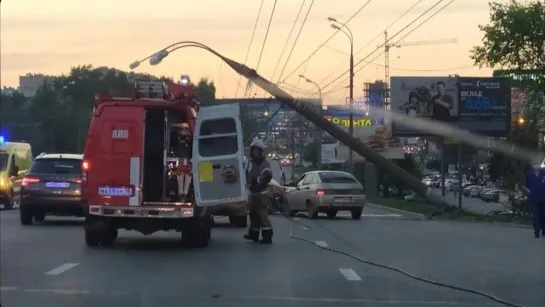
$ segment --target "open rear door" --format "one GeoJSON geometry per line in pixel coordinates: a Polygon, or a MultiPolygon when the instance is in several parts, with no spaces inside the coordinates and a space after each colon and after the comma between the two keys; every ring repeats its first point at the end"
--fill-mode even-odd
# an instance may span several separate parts
{"type": "Polygon", "coordinates": [[[215,106],[203,107],[199,110],[196,122],[193,145],[193,174],[196,206],[216,206],[243,202],[247,202],[246,179],[243,163],[244,156],[243,137],[240,115],[240,107],[238,103],[215,106]]]}

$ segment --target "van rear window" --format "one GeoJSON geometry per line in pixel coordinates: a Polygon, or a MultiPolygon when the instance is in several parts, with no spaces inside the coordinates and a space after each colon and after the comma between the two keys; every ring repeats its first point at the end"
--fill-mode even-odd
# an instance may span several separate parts
{"type": "Polygon", "coordinates": [[[346,173],[340,172],[320,172],[319,175],[320,178],[323,183],[358,183],[356,179],[350,175],[346,173]]]}
{"type": "Polygon", "coordinates": [[[33,163],[29,172],[31,174],[80,174],[81,170],[82,160],[74,159],[36,159],[33,163]]]}
{"type": "Polygon", "coordinates": [[[226,134],[229,133],[237,133],[235,120],[232,118],[222,118],[216,119],[206,120],[202,122],[200,131],[200,135],[226,134]]]}
{"type": "Polygon", "coordinates": [[[229,155],[237,153],[238,149],[238,145],[237,136],[229,136],[227,137],[221,137],[211,138],[199,139],[199,155],[203,157],[220,156],[225,155],[229,155]]]}

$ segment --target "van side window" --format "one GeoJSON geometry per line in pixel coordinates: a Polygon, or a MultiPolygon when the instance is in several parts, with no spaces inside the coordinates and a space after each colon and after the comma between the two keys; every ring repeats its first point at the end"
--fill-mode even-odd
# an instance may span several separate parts
{"type": "Polygon", "coordinates": [[[223,118],[219,119],[215,119],[203,121],[201,125],[200,135],[204,136],[216,134],[221,134],[236,133],[236,124],[234,119],[230,118],[223,118]]]}
{"type": "Polygon", "coordinates": [[[12,155],[11,157],[10,164],[10,169],[9,167],[10,172],[10,176],[17,176],[18,174],[18,169],[17,171],[15,162],[16,158],[16,155],[12,155]]]}
{"type": "Polygon", "coordinates": [[[236,154],[238,150],[238,145],[236,123],[234,119],[230,118],[221,118],[219,119],[214,119],[203,121],[200,128],[200,137],[206,137],[204,138],[199,138],[199,156],[206,157],[228,155],[236,154]],[[223,135],[215,137],[213,136],[219,134],[223,135]]]}

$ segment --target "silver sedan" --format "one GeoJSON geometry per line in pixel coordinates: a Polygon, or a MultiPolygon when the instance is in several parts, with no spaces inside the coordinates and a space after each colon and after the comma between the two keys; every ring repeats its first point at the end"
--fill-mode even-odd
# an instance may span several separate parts
{"type": "Polygon", "coordinates": [[[328,217],[334,218],[339,211],[350,211],[353,219],[360,220],[366,200],[363,187],[359,181],[350,173],[338,171],[312,171],[304,174],[294,186],[286,190],[286,196],[288,212],[290,216],[294,216],[298,212],[306,212],[310,218],[316,217],[320,212],[326,213],[328,217]]]}

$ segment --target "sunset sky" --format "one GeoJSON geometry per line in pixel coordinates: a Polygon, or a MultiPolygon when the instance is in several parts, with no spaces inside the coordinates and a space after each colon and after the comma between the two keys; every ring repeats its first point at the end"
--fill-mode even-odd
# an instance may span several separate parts
{"type": "MultiPolygon", "coordinates": [[[[199,41],[240,62],[244,60],[261,0],[158,0],[150,1],[128,0],[3,0],[1,4],[1,69],[2,86],[18,86],[18,76],[27,73],[59,74],[68,72],[71,66],[86,64],[115,67],[127,71],[130,63],[177,41],[188,40],[199,41]]],[[[406,38],[404,42],[457,38],[457,43],[405,47],[392,49],[390,59],[391,75],[403,75],[438,76],[456,73],[469,76],[491,76],[491,70],[473,67],[468,53],[472,46],[480,44],[482,37],[477,25],[488,23],[488,5],[486,0],[456,0],[450,6],[406,38]]],[[[189,74],[194,80],[206,76],[217,84],[217,97],[235,97],[238,76],[214,57],[198,49],[183,49],[171,55],[160,65],[154,67],[144,64],[136,71],[177,77],[182,74],[189,74]]],[[[284,79],[306,58],[334,32],[327,20],[328,15],[344,22],[368,0],[316,0],[287,67],[280,81],[284,79]]],[[[348,24],[354,34],[356,51],[367,45],[356,57],[356,61],[366,56],[384,42],[384,37],[369,42],[417,0],[372,0],[370,4],[348,24]]],[[[333,49],[349,52],[349,43],[345,34],[339,33],[309,61],[285,80],[287,84],[296,85],[308,92],[305,96],[310,96],[316,89],[300,80],[298,74],[303,74],[323,86],[348,69],[348,55],[333,49]]],[[[258,72],[267,78],[271,78],[302,0],[279,0],[258,72]]],[[[377,53],[368,59],[378,58],[358,72],[361,65],[356,67],[355,96],[362,96],[362,82],[384,78],[384,56],[377,53]]],[[[255,68],[260,52],[274,0],[266,0],[247,64],[255,68]]],[[[394,34],[435,3],[437,0],[423,0],[415,9],[390,29],[388,33],[394,34]]],[[[348,92],[342,86],[335,83],[323,89],[324,93],[335,88],[339,89],[324,95],[326,104],[340,103],[348,92]]],[[[302,19],[302,15],[273,81],[277,81],[302,19]]],[[[312,0],[306,0],[303,16],[312,0]]],[[[245,91],[239,89],[238,98],[245,91]]]]}

